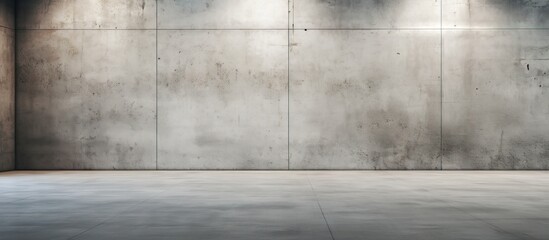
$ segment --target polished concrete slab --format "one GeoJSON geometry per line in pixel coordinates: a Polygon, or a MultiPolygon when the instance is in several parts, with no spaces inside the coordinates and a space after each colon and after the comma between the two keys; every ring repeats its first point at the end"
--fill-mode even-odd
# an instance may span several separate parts
{"type": "Polygon", "coordinates": [[[133,171],[14,171],[0,173],[0,239],[316,239],[499,239],[549,239],[549,212],[549,172],[539,171],[416,171],[410,172],[392,171],[133,171]]]}

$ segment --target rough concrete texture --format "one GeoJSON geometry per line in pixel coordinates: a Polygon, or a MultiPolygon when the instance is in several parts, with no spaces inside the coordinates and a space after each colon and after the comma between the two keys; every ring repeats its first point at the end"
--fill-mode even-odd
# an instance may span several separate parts
{"type": "Polygon", "coordinates": [[[363,239],[386,240],[419,239],[424,240],[549,240],[549,200],[549,171],[507,172],[412,171],[406,172],[341,171],[241,172],[211,171],[207,172],[153,171],[142,172],[80,171],[51,172],[47,171],[13,171],[0,174],[0,238],[21,240],[32,239],[96,239],[139,240],[143,239],[186,240],[352,240],[363,239]]]}
{"type": "Polygon", "coordinates": [[[283,30],[261,31],[254,30],[240,31],[181,31],[160,31],[158,36],[159,48],[158,151],[158,169],[287,169],[288,98],[287,91],[288,72],[287,51],[288,31],[283,30]]]}
{"type": "Polygon", "coordinates": [[[547,82],[548,2],[540,0],[363,0],[290,0],[213,0],[103,1],[33,0],[17,2],[17,26],[28,30],[17,30],[18,109],[17,154],[24,168],[101,168],[222,169],[507,169],[546,169],[549,164],[549,134],[546,86],[547,82]]]}
{"type": "Polygon", "coordinates": [[[155,31],[105,30],[17,30],[17,126],[17,168],[28,169],[155,169],[155,31]]]}
{"type": "Polygon", "coordinates": [[[0,27],[0,171],[13,169],[15,164],[14,159],[14,121],[15,123],[14,114],[14,96],[15,92],[14,83],[15,74],[14,61],[14,30],[6,28],[0,27]]]}
{"type": "Polygon", "coordinates": [[[444,33],[444,93],[443,118],[444,168],[449,169],[549,169],[549,161],[549,31],[531,30],[510,31],[506,30],[482,30],[480,31],[450,31],[444,33]]]}
{"type": "Polygon", "coordinates": [[[288,0],[207,0],[203,1],[191,0],[158,0],[158,27],[161,29],[286,29],[288,22],[288,0]]]}
{"type": "Polygon", "coordinates": [[[443,27],[450,28],[549,28],[549,1],[545,0],[443,0],[443,27]]]}
{"type": "Polygon", "coordinates": [[[290,74],[291,78],[290,93],[290,168],[295,169],[309,168],[320,169],[440,169],[440,31],[347,31],[304,30],[292,32],[292,44],[290,56],[290,74]]]}
{"type": "Polygon", "coordinates": [[[15,66],[14,68],[15,55],[14,46],[15,42],[13,26],[14,20],[13,9],[13,1],[9,0],[0,0],[0,171],[9,170],[14,169],[15,163],[14,151],[15,109],[14,103],[15,85],[15,66]]]}
{"type": "Polygon", "coordinates": [[[156,0],[125,0],[123,1],[115,0],[25,0],[23,1],[17,1],[17,29],[155,29],[156,25],[156,0]]]}
{"type": "Polygon", "coordinates": [[[440,0],[333,0],[291,0],[291,19],[295,28],[300,28],[315,29],[319,28],[326,29],[345,29],[368,28],[436,28],[440,27],[440,0]]]}

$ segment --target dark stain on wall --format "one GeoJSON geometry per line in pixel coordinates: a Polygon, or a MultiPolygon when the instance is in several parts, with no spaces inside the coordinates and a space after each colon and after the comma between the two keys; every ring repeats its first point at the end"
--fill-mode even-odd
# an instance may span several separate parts
{"type": "MultiPolygon", "coordinates": [[[[549,23],[549,19],[546,17],[549,16],[549,2],[545,0],[487,0],[481,5],[477,7],[483,8],[494,9],[500,10],[501,17],[505,17],[511,24],[523,22],[530,22],[536,26],[547,26],[549,23]]],[[[477,16],[475,11],[471,13],[474,15],[469,15],[475,17],[482,17],[483,13],[479,12],[477,16]]]]}
{"type": "Polygon", "coordinates": [[[467,33],[453,34],[452,39],[461,44],[452,47],[460,49],[459,53],[453,53],[451,62],[446,68],[447,80],[460,85],[447,90],[453,95],[460,96],[444,107],[447,113],[453,113],[444,122],[443,152],[446,164],[453,167],[472,169],[546,169],[547,158],[542,157],[543,149],[548,147],[543,136],[548,126],[538,119],[545,118],[549,111],[545,104],[547,97],[539,88],[540,76],[549,66],[545,60],[547,43],[541,40],[547,38],[546,33],[535,31],[523,31],[519,32],[509,31],[490,32],[476,31],[467,33]],[[507,49],[502,51],[493,49],[507,49]]]}
{"type": "Polygon", "coordinates": [[[108,0],[92,1],[52,0],[30,0],[26,1],[17,1],[17,23],[19,28],[24,29],[151,29],[155,27],[156,13],[156,0],[139,0],[117,1],[108,0]]]}
{"type": "MultiPolygon", "coordinates": [[[[342,8],[352,8],[363,3],[365,1],[359,0],[317,0],[317,2],[321,4],[325,4],[331,7],[342,8]]],[[[379,5],[383,5],[385,1],[379,0],[374,0],[373,3],[374,3],[379,6],[379,5]]]]}

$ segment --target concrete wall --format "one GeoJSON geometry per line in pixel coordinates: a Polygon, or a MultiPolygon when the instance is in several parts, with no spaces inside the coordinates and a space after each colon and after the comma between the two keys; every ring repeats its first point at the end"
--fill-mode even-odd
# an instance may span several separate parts
{"type": "Polygon", "coordinates": [[[18,169],[156,169],[156,120],[156,41],[155,20],[156,8],[155,1],[119,1],[71,0],[61,1],[17,1],[17,100],[17,141],[16,148],[18,169]]]}
{"type": "Polygon", "coordinates": [[[158,168],[163,169],[288,169],[288,29],[288,2],[283,0],[252,0],[178,1],[160,0],[158,22],[158,67],[158,168]]]}
{"type": "Polygon", "coordinates": [[[10,170],[14,169],[15,163],[14,152],[14,132],[15,114],[14,110],[15,78],[15,70],[14,66],[15,58],[14,43],[15,45],[14,23],[13,0],[0,0],[0,171],[10,170]]]}
{"type": "Polygon", "coordinates": [[[445,169],[549,169],[549,0],[475,0],[465,4],[461,1],[453,1],[445,5],[443,9],[444,30],[443,35],[443,154],[444,158],[443,165],[445,169]]]}
{"type": "Polygon", "coordinates": [[[545,0],[340,0],[159,0],[105,1],[83,0],[30,0],[17,3],[17,166],[22,169],[543,169],[549,168],[549,99],[546,88],[549,84],[549,2],[545,0]]]}

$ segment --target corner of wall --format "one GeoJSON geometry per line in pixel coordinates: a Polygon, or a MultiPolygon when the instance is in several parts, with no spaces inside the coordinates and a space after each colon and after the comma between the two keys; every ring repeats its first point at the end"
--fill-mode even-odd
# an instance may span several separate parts
{"type": "Polygon", "coordinates": [[[3,64],[0,65],[0,171],[7,171],[15,169],[15,111],[15,23],[15,0],[0,0],[0,47],[2,50],[0,53],[0,60],[3,64]]]}

